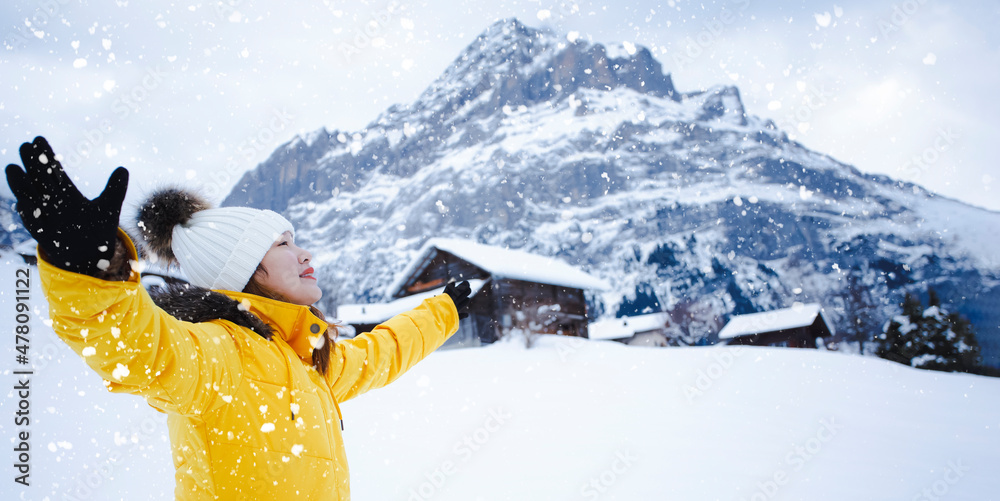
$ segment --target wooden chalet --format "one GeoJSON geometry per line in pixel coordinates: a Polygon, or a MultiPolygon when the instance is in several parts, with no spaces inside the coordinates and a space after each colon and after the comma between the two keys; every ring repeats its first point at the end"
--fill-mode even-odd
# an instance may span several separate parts
{"type": "Polygon", "coordinates": [[[719,333],[720,342],[735,345],[773,346],[807,348],[817,348],[817,338],[824,339],[830,338],[835,332],[833,327],[826,318],[820,305],[816,303],[806,304],[796,303],[793,307],[765,312],[734,316],[719,333]]]}
{"type": "Polygon", "coordinates": [[[427,242],[387,291],[391,303],[360,305],[341,305],[336,312],[339,320],[354,327],[357,332],[364,332],[394,315],[415,307],[423,298],[442,293],[449,280],[469,280],[473,288],[468,318],[462,320],[459,330],[448,342],[448,346],[473,346],[492,343],[514,330],[584,337],[589,336],[584,290],[603,290],[609,288],[608,284],[560,260],[520,251],[484,245],[464,240],[435,238],[427,242]]]}
{"type": "Polygon", "coordinates": [[[642,315],[601,320],[589,324],[589,339],[612,340],[634,346],[640,346],[661,347],[668,346],[667,329],[670,319],[668,314],[661,312],[642,315]]]}

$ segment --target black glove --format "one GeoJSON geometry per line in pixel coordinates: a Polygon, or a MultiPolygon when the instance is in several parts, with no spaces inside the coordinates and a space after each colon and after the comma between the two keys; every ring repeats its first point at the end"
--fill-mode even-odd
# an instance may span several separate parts
{"type": "Polygon", "coordinates": [[[467,311],[470,301],[471,288],[468,281],[463,281],[458,283],[454,282],[450,282],[445,286],[444,291],[453,301],[459,314],[459,319],[465,319],[468,315],[467,311]]]}
{"type": "Polygon", "coordinates": [[[26,229],[35,239],[49,262],[56,266],[73,272],[91,274],[106,269],[114,253],[120,213],[127,189],[128,171],[121,166],[114,171],[101,195],[91,201],[82,195],[66,174],[44,137],[39,136],[31,143],[22,143],[19,154],[26,170],[15,164],[7,165],[6,172],[8,183],[17,201],[16,208],[26,229]]]}

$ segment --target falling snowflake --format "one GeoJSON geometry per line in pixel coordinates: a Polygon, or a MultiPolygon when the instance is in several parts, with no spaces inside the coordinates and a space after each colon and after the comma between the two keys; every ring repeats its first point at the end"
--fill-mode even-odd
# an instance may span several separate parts
{"type": "Polygon", "coordinates": [[[112,377],[120,381],[124,378],[128,376],[130,373],[129,369],[125,365],[118,363],[116,368],[112,371],[112,377]]]}

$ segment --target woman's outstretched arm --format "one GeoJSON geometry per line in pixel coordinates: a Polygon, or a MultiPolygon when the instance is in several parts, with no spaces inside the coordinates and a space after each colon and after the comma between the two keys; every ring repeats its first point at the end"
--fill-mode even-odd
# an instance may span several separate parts
{"type": "Polygon", "coordinates": [[[463,307],[468,303],[467,291],[464,298],[452,299],[451,294],[441,294],[425,300],[415,309],[395,316],[377,327],[352,339],[341,341],[334,344],[331,359],[331,366],[326,377],[337,401],[342,402],[372,389],[378,388],[390,383],[443,344],[458,329],[460,312],[456,302],[463,307]]]}
{"type": "Polygon", "coordinates": [[[137,253],[128,236],[117,227],[128,181],[128,172],[123,168],[115,169],[100,197],[90,200],[82,195],[64,171],[46,140],[39,136],[31,143],[24,143],[19,150],[24,167],[9,165],[6,170],[8,182],[17,200],[16,208],[26,228],[38,243],[39,273],[48,302],[53,330],[104,379],[109,390],[140,394],[156,407],[188,415],[196,415],[225,404],[227,396],[234,392],[242,376],[239,348],[234,334],[239,327],[225,322],[194,324],[177,320],[156,307],[129,264],[137,260],[137,253]]]}

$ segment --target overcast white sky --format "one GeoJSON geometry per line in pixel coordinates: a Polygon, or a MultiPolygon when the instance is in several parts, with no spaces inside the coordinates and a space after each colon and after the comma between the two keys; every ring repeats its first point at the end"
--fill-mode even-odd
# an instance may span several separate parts
{"type": "MultiPolygon", "coordinates": [[[[1000,34],[1000,1],[873,0],[768,2],[750,0],[597,2],[502,1],[359,1],[211,2],[5,0],[0,8],[0,132],[0,157],[4,163],[18,162],[18,144],[45,134],[90,196],[95,196],[114,167],[124,165],[133,173],[128,201],[134,203],[159,183],[176,182],[199,187],[219,202],[238,177],[285,141],[321,127],[351,131],[362,128],[393,103],[411,103],[487,25],[504,16],[608,44],[627,42],[650,47],[681,92],[729,83],[738,86],[749,113],[773,119],[808,147],[870,172],[913,181],[946,196],[1000,211],[1000,170],[995,152],[1000,136],[1000,34]]],[[[5,182],[0,193],[10,196],[5,182]]]]}

